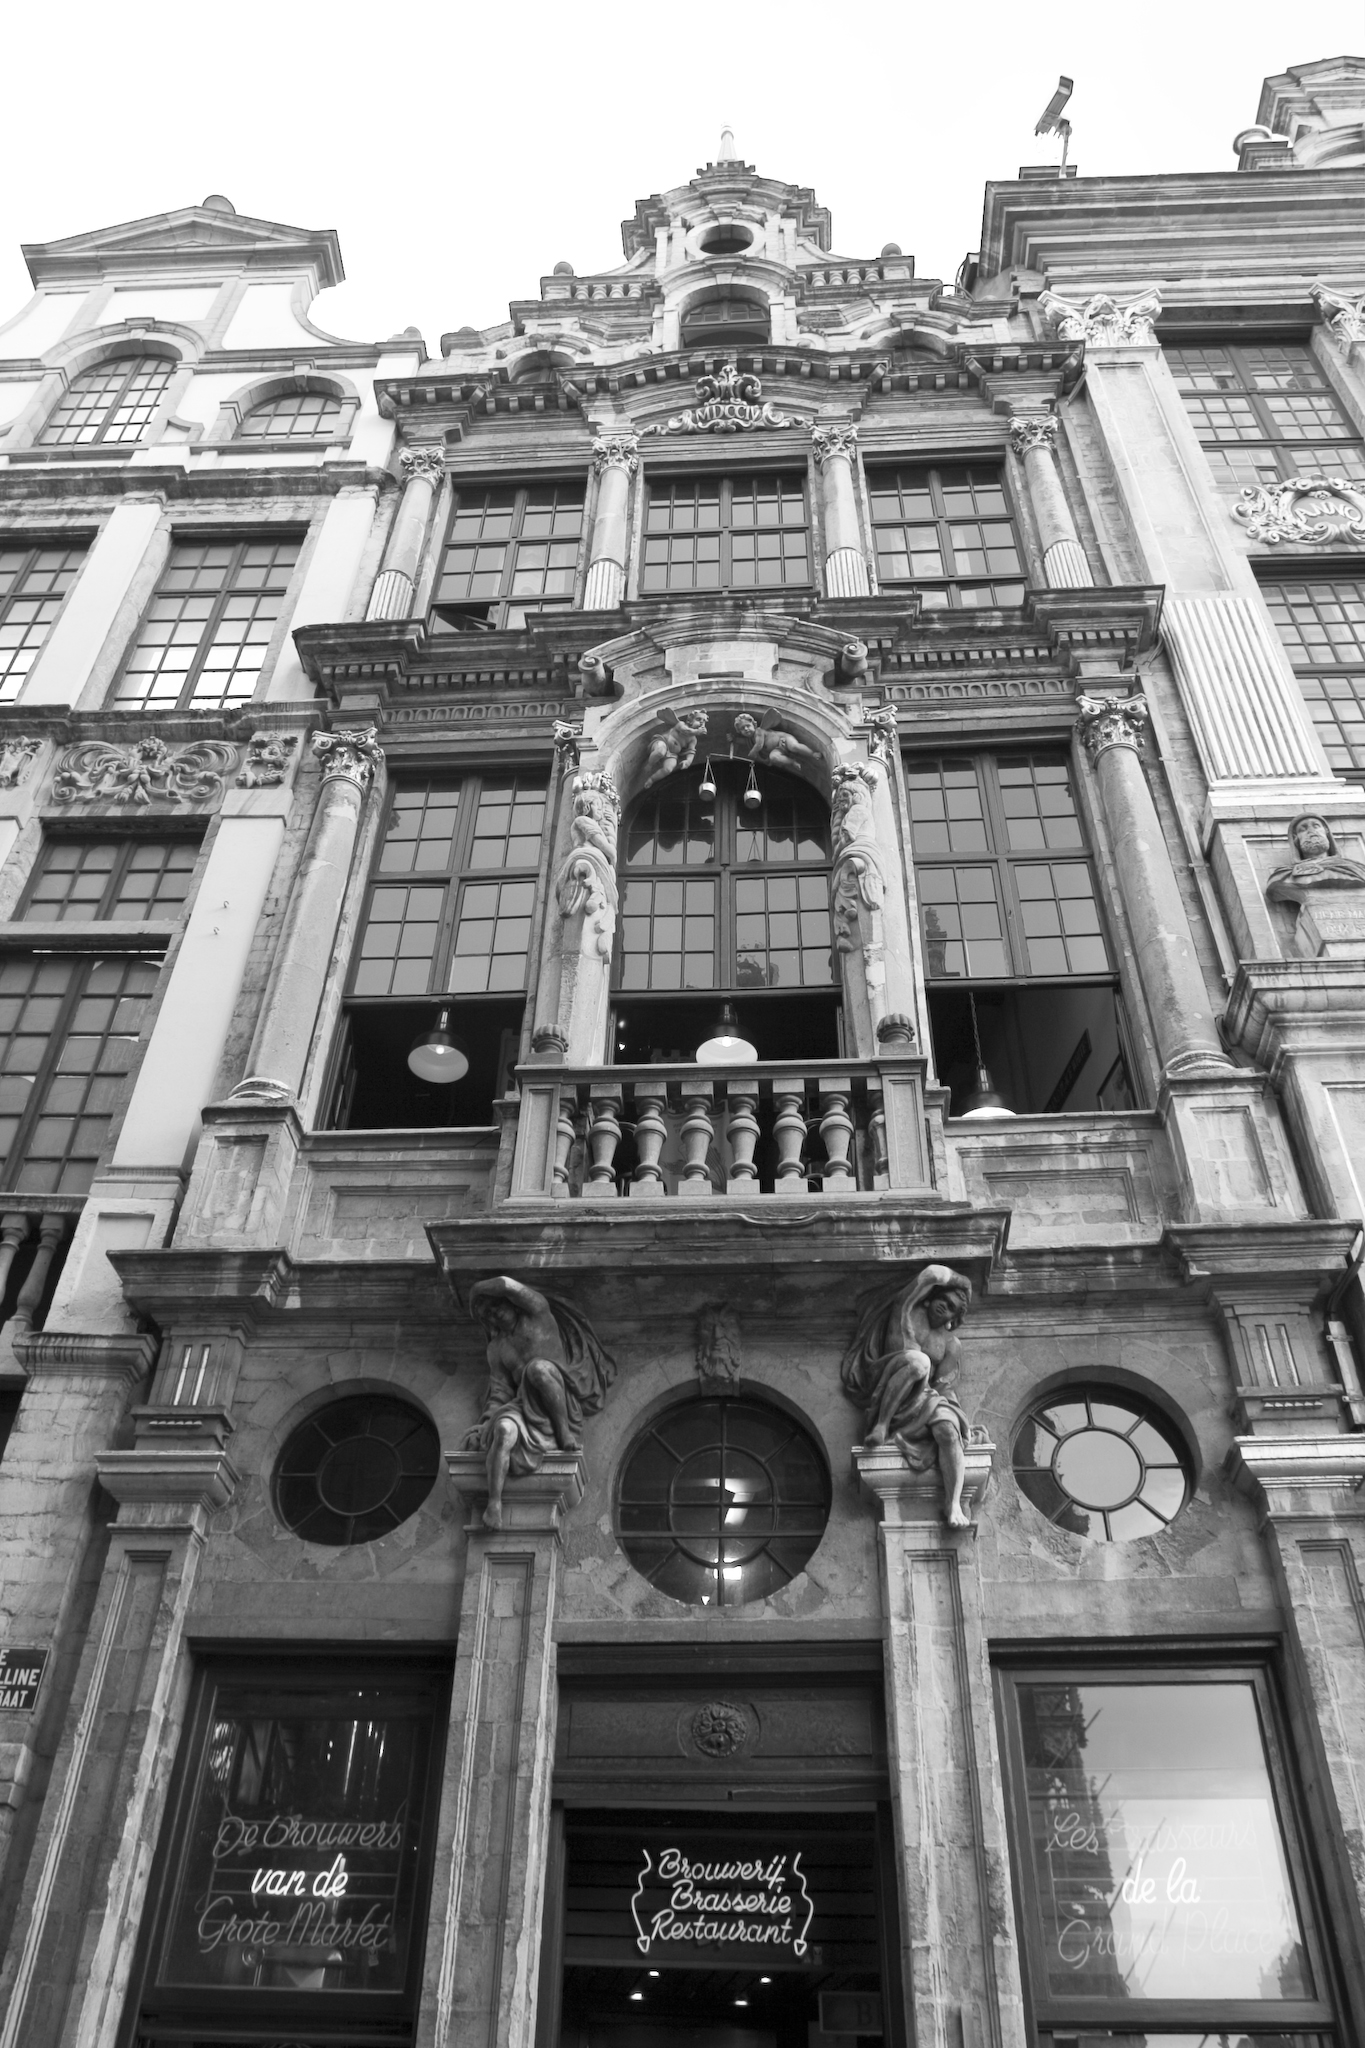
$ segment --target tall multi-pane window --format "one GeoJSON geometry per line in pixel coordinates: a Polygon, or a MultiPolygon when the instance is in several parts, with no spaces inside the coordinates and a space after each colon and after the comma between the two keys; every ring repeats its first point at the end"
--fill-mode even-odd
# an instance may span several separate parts
{"type": "Polygon", "coordinates": [[[119,837],[60,836],[45,841],[23,896],[19,915],[20,921],[43,922],[105,919],[128,922],[173,919],[180,914],[189,890],[200,846],[196,839],[123,835],[119,837]]]}
{"type": "Polygon", "coordinates": [[[1355,426],[1342,409],[1309,346],[1298,343],[1171,345],[1163,351],[1216,478],[1244,488],[1309,474],[1365,478],[1365,447],[1355,426]]]}
{"type": "Polygon", "coordinates": [[[106,958],[18,953],[0,957],[0,1187],[20,1192],[78,1194],[88,1191],[114,1115],[121,1105],[136,1046],[160,969],[160,961],[137,955],[106,958]]]}
{"type": "Polygon", "coordinates": [[[341,402],[334,394],[314,391],[294,392],[277,394],[252,408],[242,419],[238,429],[238,438],[260,438],[302,440],[325,438],[334,435],[339,427],[342,409],[341,402]]]}
{"type": "Polygon", "coordinates": [[[283,610],[301,544],[297,537],[260,536],[186,541],[174,544],[157,590],[126,662],[115,693],[119,705],[213,708],[246,702],[254,695],[272,635],[283,610]]]}
{"type": "Polygon", "coordinates": [[[1365,576],[1328,575],[1299,578],[1278,578],[1263,585],[1263,595],[1298,678],[1307,705],[1335,773],[1352,776],[1365,768],[1365,576]]]}
{"type": "Polygon", "coordinates": [[[638,800],[623,829],[617,946],[613,977],[618,1013],[618,1058],[633,1059],[673,1050],[670,1034],[681,1033],[677,1049],[689,1057],[726,996],[737,1003],[745,1030],[766,1058],[800,1057],[803,1051],[834,1051],[835,974],[830,911],[830,831],[828,813],[817,791],[796,777],[770,770],[755,775],[758,804],[745,804],[746,772],[727,760],[713,764],[714,792],[702,794],[703,769],[671,777],[638,800]]]}
{"type": "Polygon", "coordinates": [[[965,756],[906,756],[906,777],[931,1019],[940,1074],[954,1090],[954,1112],[959,1115],[983,1057],[1016,1112],[1128,1107],[1130,1092],[1116,1017],[1114,968],[1067,759],[1062,753],[1022,752],[965,756]]]}
{"type": "Polygon", "coordinates": [[[640,589],[646,594],[809,586],[812,579],[809,521],[804,480],[799,474],[776,474],[650,480],[640,589]]]}
{"type": "Polygon", "coordinates": [[[455,628],[521,628],[527,614],[571,605],[583,529],[584,487],[580,480],[485,487],[458,488],[433,602],[438,623],[455,628]]]}
{"type": "Polygon", "coordinates": [[[999,466],[987,464],[944,464],[871,470],[868,484],[879,580],[884,587],[914,586],[925,608],[1010,606],[1022,603],[1025,587],[1024,562],[999,466]]]}
{"type": "Polygon", "coordinates": [[[488,1123],[515,1052],[524,1008],[547,792],[544,770],[448,774],[402,783],[393,789],[352,965],[346,1020],[336,1064],[330,1116],[333,1124],[360,1127],[488,1123]],[[415,1035],[432,1027],[447,1001],[451,1025],[471,1061],[468,1076],[450,1087],[418,1085],[406,1067],[406,1057],[415,1035]]]}
{"type": "Polygon", "coordinates": [[[162,356],[120,356],[84,371],[74,379],[57,404],[38,437],[42,445],[57,446],[136,443],[142,439],[164,395],[178,364],[162,356]]]}
{"type": "Polygon", "coordinates": [[[84,544],[47,544],[13,541],[0,543],[0,702],[13,702],[20,694],[30,669],[46,639],[59,608],[80,569],[85,553],[84,544]]]}

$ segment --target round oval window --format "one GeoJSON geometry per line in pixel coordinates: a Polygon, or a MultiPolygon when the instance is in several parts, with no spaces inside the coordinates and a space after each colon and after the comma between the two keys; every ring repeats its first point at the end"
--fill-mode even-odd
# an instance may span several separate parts
{"type": "Polygon", "coordinates": [[[291,1531],[308,1542],[342,1547],[383,1537],[415,1513],[430,1492],[440,1467],[439,1438],[430,1421],[416,1408],[393,1397],[363,1395],[337,1401],[315,1413],[290,1435],[275,1471],[274,1490],[276,1513],[291,1531]]]}
{"type": "Polygon", "coordinates": [[[617,1490],[617,1534],[629,1562],[659,1591],[687,1604],[733,1606],[775,1594],[804,1568],[821,1540],[830,1510],[830,1485],[825,1461],[813,1437],[789,1415],[768,1404],[737,1396],[690,1400],[665,1412],[634,1442],[623,1464],[617,1490]]]}
{"type": "Polygon", "coordinates": [[[1157,1533],[1172,1521],[1189,1498],[1190,1482],[1186,1457],[1168,1421],[1153,1406],[1114,1388],[1069,1389],[1031,1409],[1016,1432],[1013,1454],[1014,1477],[1027,1498],[1056,1526],[1099,1541],[1120,1541],[1157,1533]]]}

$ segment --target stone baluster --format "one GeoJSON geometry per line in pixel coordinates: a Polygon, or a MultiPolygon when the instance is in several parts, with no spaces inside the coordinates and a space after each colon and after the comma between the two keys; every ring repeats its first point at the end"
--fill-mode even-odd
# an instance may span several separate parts
{"type": "Polygon", "coordinates": [[[801,1196],[808,1193],[801,1156],[806,1134],[804,1110],[804,1090],[797,1092],[775,1088],[775,1107],[774,1136],[778,1151],[778,1159],[775,1171],[775,1193],[780,1196],[801,1196]]]}
{"type": "Polygon", "coordinates": [[[232,1091],[235,1098],[295,1099],[301,1084],[327,979],[335,964],[335,941],[363,805],[383,756],[372,727],[315,734],[312,750],[323,764],[320,794],[290,900],[247,1065],[247,1077],[232,1091]]]}
{"type": "Polygon", "coordinates": [[[757,1111],[758,1091],[754,1082],[729,1082],[726,1088],[728,1111],[727,1136],[730,1158],[727,1186],[727,1194],[747,1196],[757,1192],[757,1169],[754,1163],[754,1154],[760,1133],[757,1111]]]}
{"type": "Polygon", "coordinates": [[[826,1189],[835,1192],[853,1191],[856,1187],[856,1177],[850,1159],[850,1151],[855,1126],[850,1111],[850,1097],[847,1087],[821,1082],[818,1087],[821,1112],[819,1129],[826,1149],[826,1160],[823,1170],[823,1182],[826,1189]]]}
{"type": "Polygon", "coordinates": [[[591,1106],[588,1139],[591,1161],[582,1192],[584,1199],[616,1199],[615,1159],[622,1133],[621,1121],[622,1099],[619,1086],[594,1086],[590,1090],[591,1106]]]}
{"type": "Polygon", "coordinates": [[[1055,461],[1059,424],[1054,415],[1019,415],[1009,423],[1011,445],[1022,460],[1031,503],[1040,534],[1046,584],[1052,588],[1091,588],[1094,580],[1074,522],[1055,461]]]}
{"type": "Polygon", "coordinates": [[[565,1199],[570,1195],[568,1163],[576,1135],[573,1088],[565,1086],[560,1088],[554,1144],[551,1193],[554,1198],[565,1199]]]}
{"type": "Polygon", "coordinates": [[[421,447],[403,450],[400,459],[404,487],[383,558],[383,566],[373,585],[365,618],[371,621],[407,618],[411,615],[419,562],[435,496],[445,475],[444,455],[439,448],[421,447]]]}
{"type": "Polygon", "coordinates": [[[884,1096],[880,1080],[869,1082],[869,1109],[867,1133],[873,1188],[881,1189],[890,1186],[889,1147],[884,1096]]]}
{"type": "Polygon", "coordinates": [[[1080,696],[1076,734],[1096,769],[1112,843],[1118,854],[1117,871],[1164,1073],[1228,1069],[1175,875],[1139,755],[1148,709],[1143,697],[1080,696]]]}
{"type": "Polygon", "coordinates": [[[66,1217],[59,1215],[43,1215],[40,1221],[37,1244],[29,1271],[18,1294],[14,1313],[0,1334],[0,1371],[23,1369],[15,1345],[32,1331],[55,1255],[66,1231],[66,1217]]]}
{"type": "Polygon", "coordinates": [[[591,541],[591,551],[584,596],[584,610],[607,610],[619,607],[625,590],[629,527],[628,512],[631,481],[639,466],[638,441],[633,433],[603,436],[593,442],[593,467],[599,481],[591,541]]]}
{"type": "Polygon", "coordinates": [[[811,434],[812,449],[821,485],[821,500],[824,522],[825,566],[825,591],[830,598],[868,596],[870,583],[867,561],[862,545],[855,480],[857,429],[852,422],[812,426],[811,434]]]}
{"type": "Polygon", "coordinates": [[[23,1213],[8,1213],[0,1223],[0,1299],[2,1299],[17,1249],[29,1234],[29,1217],[23,1213]]]}
{"type": "Polygon", "coordinates": [[[680,1133],[683,1152],[683,1162],[678,1187],[679,1197],[692,1199],[709,1198],[712,1191],[707,1161],[714,1134],[711,1112],[714,1089],[709,1081],[689,1079],[684,1085],[683,1097],[686,1114],[680,1133]]]}
{"type": "Polygon", "coordinates": [[[666,1084],[641,1081],[635,1087],[637,1165],[633,1174],[632,1196],[637,1199],[660,1199],[666,1195],[664,1176],[657,1162],[668,1135],[668,1127],[664,1113],[667,1102],[666,1084]]]}

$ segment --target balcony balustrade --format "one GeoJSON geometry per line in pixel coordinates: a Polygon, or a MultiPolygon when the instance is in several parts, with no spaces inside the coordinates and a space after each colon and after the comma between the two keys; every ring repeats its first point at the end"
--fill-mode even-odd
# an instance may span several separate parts
{"type": "Polygon", "coordinates": [[[826,1197],[893,1190],[933,1191],[924,1108],[924,1062],[901,1057],[872,1063],[839,1061],[711,1067],[683,1063],[570,1070],[534,1064],[518,1069],[519,1105],[511,1197],[598,1200],[826,1197]]]}
{"type": "Polygon", "coordinates": [[[33,1196],[0,1194],[0,1303],[10,1305],[0,1332],[0,1375],[24,1371],[15,1344],[33,1330],[44,1300],[58,1276],[76,1220],[84,1206],[85,1196],[33,1196]],[[29,1253],[28,1270],[11,1301],[11,1279],[15,1263],[29,1253]]]}

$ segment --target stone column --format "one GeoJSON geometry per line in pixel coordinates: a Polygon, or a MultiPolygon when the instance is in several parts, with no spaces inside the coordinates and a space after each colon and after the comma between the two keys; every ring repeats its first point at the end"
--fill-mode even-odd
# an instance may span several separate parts
{"type": "Polygon", "coordinates": [[[247,1077],[233,1091],[233,1096],[264,1096],[277,1100],[297,1097],[327,979],[333,965],[335,940],[357,836],[361,808],[383,758],[372,726],[315,735],[311,746],[323,765],[321,790],[285,919],[249,1057],[247,1077]]]}
{"type": "Polygon", "coordinates": [[[443,1775],[425,1978],[416,2048],[533,2048],[557,1700],[552,1635],[563,1518],[584,1496],[584,1464],[580,1452],[547,1456],[538,1472],[509,1482],[504,1501],[505,1527],[493,1533],[482,1525],[488,1487],[482,1456],[462,1452],[447,1458],[452,1483],[468,1505],[468,1537],[447,1753],[443,1775]]]}
{"type": "MultiPolygon", "coordinates": [[[[1009,1887],[1006,1819],[974,1529],[951,1531],[942,1520],[942,1483],[937,1471],[912,1471],[898,1448],[854,1450],[861,1485],[880,1502],[879,1551],[891,1782],[900,1868],[902,1973],[912,2012],[907,2034],[922,2048],[1025,2048],[1021,1973],[1009,1887]]],[[[987,1443],[969,1444],[964,1502],[974,1514],[990,1477],[993,1447],[987,1443]]]]}
{"type": "Polygon", "coordinates": [[[1009,431],[1012,448],[1022,459],[1030,497],[1043,548],[1045,581],[1050,588],[1092,588],[1094,580],[1077,532],[1057,468],[1055,455],[1059,424],[1055,415],[1020,415],[1011,421],[1009,431]]]}
{"type": "Polygon", "coordinates": [[[825,554],[825,592],[830,598],[868,596],[870,584],[867,562],[862,543],[854,475],[857,429],[851,422],[811,427],[812,448],[821,483],[825,554]]]}
{"type": "Polygon", "coordinates": [[[1122,893],[1164,1074],[1227,1067],[1185,911],[1138,751],[1149,715],[1145,698],[1080,696],[1076,735],[1096,769],[1122,893]]]}
{"type": "Polygon", "coordinates": [[[628,511],[631,481],[639,467],[637,436],[632,432],[598,437],[593,444],[593,466],[599,482],[591,539],[591,551],[584,597],[584,610],[612,610],[621,604],[625,591],[629,533],[628,511]]]}
{"type": "Polygon", "coordinates": [[[1233,505],[1219,495],[1153,329],[1161,304],[1153,291],[1122,305],[1103,294],[1078,305],[1045,291],[1038,303],[1064,340],[1085,342],[1086,399],[1109,460],[1145,582],[1167,586],[1162,623],[1180,690],[1211,792],[1212,818],[1263,808],[1266,778],[1286,783],[1284,794],[1306,809],[1320,796],[1340,794],[1249,565],[1237,543],[1233,505]]]}
{"type": "Polygon", "coordinates": [[[383,558],[383,566],[373,586],[366,614],[367,621],[410,617],[421,552],[435,496],[443,480],[446,468],[442,450],[432,447],[405,449],[399,458],[405,484],[383,558]]]}

